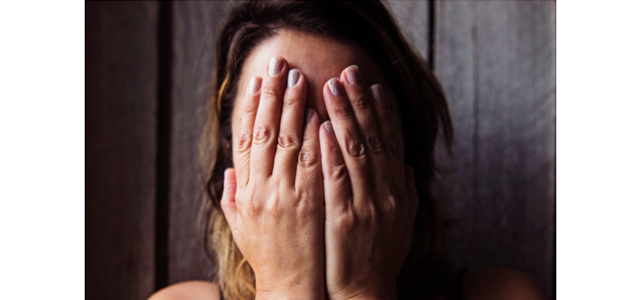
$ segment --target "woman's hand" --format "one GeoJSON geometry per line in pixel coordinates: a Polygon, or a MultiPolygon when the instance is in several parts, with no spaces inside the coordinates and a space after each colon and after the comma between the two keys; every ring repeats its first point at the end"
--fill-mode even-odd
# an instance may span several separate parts
{"type": "Polygon", "coordinates": [[[411,167],[404,168],[402,156],[399,152],[399,136],[395,132],[388,105],[379,84],[373,85],[369,90],[365,87],[363,78],[356,66],[351,66],[343,71],[340,79],[334,78],[326,83],[323,91],[325,103],[331,120],[324,123],[320,132],[325,198],[325,216],[326,272],[327,293],[330,299],[396,299],[396,278],[408,253],[418,200],[411,167]]]}
{"type": "Polygon", "coordinates": [[[320,122],[317,113],[312,110],[304,112],[307,83],[304,75],[295,69],[289,70],[287,77],[288,63],[282,58],[272,58],[263,80],[253,77],[245,95],[245,104],[242,112],[240,141],[235,141],[238,153],[236,169],[228,169],[225,173],[224,190],[221,205],[232,232],[235,242],[255,273],[256,279],[256,298],[295,299],[309,299],[324,298],[325,292],[324,269],[324,223],[323,188],[320,155],[319,132],[320,122]],[[303,133],[303,124],[307,122],[303,133]]]}

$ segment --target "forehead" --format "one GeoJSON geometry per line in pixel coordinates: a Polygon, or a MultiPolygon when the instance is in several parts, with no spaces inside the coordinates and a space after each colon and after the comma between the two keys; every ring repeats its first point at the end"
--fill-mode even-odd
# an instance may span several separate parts
{"type": "MultiPolygon", "coordinates": [[[[325,83],[333,77],[340,77],[341,72],[350,65],[358,65],[367,84],[383,83],[384,79],[372,58],[364,51],[353,45],[338,42],[332,39],[290,30],[281,30],[274,36],[266,40],[253,49],[247,58],[243,66],[239,83],[239,91],[243,91],[252,76],[264,77],[269,60],[273,56],[282,56],[288,61],[290,69],[295,68],[301,71],[307,79],[308,84],[307,91],[307,106],[315,109],[323,120],[327,119],[326,109],[323,102],[322,89],[325,83]]],[[[243,98],[238,96],[235,107],[241,107],[243,98]]]]}

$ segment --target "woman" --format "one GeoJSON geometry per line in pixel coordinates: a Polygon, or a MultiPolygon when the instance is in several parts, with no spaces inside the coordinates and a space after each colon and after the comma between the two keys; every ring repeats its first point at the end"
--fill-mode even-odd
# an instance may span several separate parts
{"type": "Polygon", "coordinates": [[[407,44],[381,2],[301,2],[241,2],[231,11],[218,40],[215,89],[203,138],[203,157],[208,166],[207,197],[203,211],[204,245],[218,261],[217,285],[206,282],[187,282],[174,285],[157,292],[152,299],[323,299],[540,299],[544,297],[529,277],[519,272],[498,268],[453,273],[447,266],[445,233],[432,190],[436,169],[434,146],[439,132],[450,149],[453,131],[446,100],[437,79],[407,44]]]}

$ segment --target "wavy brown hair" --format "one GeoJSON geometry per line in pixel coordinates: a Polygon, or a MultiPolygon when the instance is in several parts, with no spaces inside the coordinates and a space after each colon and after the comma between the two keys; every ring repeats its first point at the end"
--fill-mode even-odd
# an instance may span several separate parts
{"type": "Polygon", "coordinates": [[[435,146],[438,134],[442,135],[446,149],[450,153],[453,131],[447,103],[441,85],[429,67],[408,44],[387,10],[380,1],[353,2],[333,1],[266,1],[262,2],[240,2],[231,8],[217,39],[214,88],[208,104],[205,126],[201,142],[201,161],[206,191],[200,217],[201,231],[204,246],[208,256],[217,263],[216,278],[226,299],[253,299],[255,295],[255,278],[252,270],[235,244],[220,205],[223,188],[223,174],[225,169],[233,167],[232,154],[231,118],[241,70],[246,57],[261,42],[277,34],[279,30],[294,30],[358,46],[368,52],[375,59],[396,97],[401,115],[405,146],[405,163],[413,166],[420,199],[413,234],[411,248],[397,280],[398,296],[402,298],[419,293],[425,296],[439,292],[445,282],[444,261],[446,246],[443,222],[436,204],[436,198],[433,189],[436,178],[435,146]]]}

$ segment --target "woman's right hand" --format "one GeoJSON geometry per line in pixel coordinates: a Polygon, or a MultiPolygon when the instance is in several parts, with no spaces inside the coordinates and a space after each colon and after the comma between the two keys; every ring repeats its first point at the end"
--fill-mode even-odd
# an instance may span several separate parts
{"type": "Polygon", "coordinates": [[[324,224],[323,183],[320,159],[319,129],[320,121],[316,111],[310,110],[304,113],[307,83],[304,75],[295,69],[289,70],[287,77],[288,63],[282,58],[273,57],[270,62],[263,80],[254,76],[246,90],[241,120],[241,139],[233,142],[237,156],[235,169],[226,169],[221,206],[236,243],[253,270],[256,278],[256,298],[299,299],[309,299],[324,298],[325,293],[324,264],[324,224]]]}

